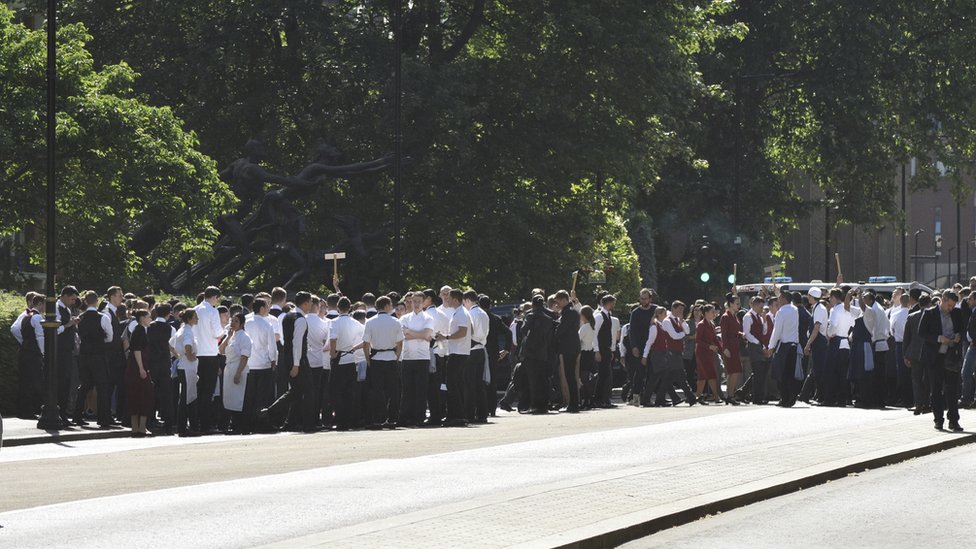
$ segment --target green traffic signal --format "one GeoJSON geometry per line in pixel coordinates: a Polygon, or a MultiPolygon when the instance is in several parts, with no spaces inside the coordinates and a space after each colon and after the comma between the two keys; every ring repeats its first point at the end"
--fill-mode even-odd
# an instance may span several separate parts
{"type": "Polygon", "coordinates": [[[710,274],[707,272],[702,272],[700,276],[700,279],[702,283],[708,283],[710,279],[710,274]]]}
{"type": "Polygon", "coordinates": [[[735,284],[736,280],[735,281],[735,276],[734,274],[730,274],[727,279],[729,284],[735,284]]]}

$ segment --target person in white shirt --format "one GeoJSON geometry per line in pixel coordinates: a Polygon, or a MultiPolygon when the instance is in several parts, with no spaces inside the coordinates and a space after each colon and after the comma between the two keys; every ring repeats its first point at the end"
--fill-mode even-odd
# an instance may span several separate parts
{"type": "Polygon", "coordinates": [[[828,406],[845,406],[850,396],[850,388],[847,379],[847,373],[850,357],[850,345],[849,336],[854,324],[855,319],[850,302],[853,296],[850,292],[846,292],[840,288],[833,288],[830,292],[830,303],[831,307],[828,322],[827,334],[828,340],[826,392],[824,398],[824,403],[828,406]]]}
{"type": "Polygon", "coordinates": [[[897,371],[896,406],[907,407],[911,405],[913,396],[912,387],[911,373],[904,360],[904,339],[907,320],[910,311],[909,304],[910,299],[907,293],[896,291],[892,298],[892,306],[888,311],[891,336],[893,341],[893,348],[895,355],[895,364],[897,371]]]}
{"type": "Polygon", "coordinates": [[[178,377],[180,389],[180,397],[177,415],[177,430],[180,437],[200,436],[198,405],[198,366],[199,360],[197,355],[198,345],[195,335],[195,328],[198,324],[198,318],[196,310],[191,308],[184,310],[180,317],[182,324],[174,337],[171,347],[175,350],[179,360],[178,365],[178,377]]]}
{"type": "Polygon", "coordinates": [[[368,385],[370,392],[371,416],[372,422],[369,429],[395,428],[398,417],[400,396],[399,389],[398,363],[402,350],[404,335],[402,326],[397,319],[392,316],[393,307],[391,299],[386,296],[380,296],[375,302],[376,314],[367,320],[363,334],[363,350],[366,356],[368,385]]]}
{"type": "Polygon", "coordinates": [[[766,350],[767,356],[773,357],[772,366],[773,377],[777,380],[780,393],[780,400],[777,405],[781,407],[791,407],[796,403],[797,389],[796,371],[801,357],[799,349],[799,312],[797,308],[792,302],[793,297],[790,291],[782,291],[778,297],[778,306],[774,322],[774,327],[766,350]]]}
{"type": "Polygon", "coordinates": [[[468,364],[465,370],[464,388],[465,418],[469,423],[487,424],[488,408],[487,394],[485,390],[488,362],[486,347],[490,320],[488,314],[479,306],[479,296],[475,290],[466,290],[463,295],[463,306],[467,310],[471,320],[471,348],[468,364]]]}
{"type": "Polygon", "coordinates": [[[427,383],[431,361],[431,352],[430,343],[434,336],[435,320],[422,309],[427,298],[422,291],[406,293],[405,302],[411,307],[410,311],[399,319],[404,337],[401,358],[402,367],[400,416],[397,425],[407,427],[420,427],[425,419],[425,404],[428,387],[427,383]]]}
{"type": "Polygon", "coordinates": [[[219,366],[218,349],[218,341],[224,334],[224,330],[220,320],[220,315],[216,307],[221,295],[221,290],[213,285],[204,290],[204,300],[193,309],[197,312],[198,324],[194,330],[198,349],[198,384],[197,388],[198,402],[198,409],[201,431],[205,433],[212,431],[216,423],[216,412],[213,397],[216,389],[219,366]]]}
{"type": "Polygon", "coordinates": [[[45,296],[36,293],[29,308],[21,318],[20,323],[22,341],[18,352],[19,382],[18,405],[18,418],[32,420],[36,419],[43,401],[43,386],[42,376],[44,364],[45,341],[42,324],[45,296]]]}
{"type": "Polygon", "coordinates": [[[230,414],[229,431],[235,434],[243,434],[245,422],[242,421],[248,376],[248,366],[249,358],[252,354],[253,342],[245,330],[246,322],[243,312],[234,314],[231,318],[229,333],[220,344],[219,350],[226,358],[223,375],[223,382],[221,394],[224,408],[230,414]]]}
{"type": "Polygon", "coordinates": [[[470,316],[462,304],[463,294],[460,289],[451,289],[445,305],[454,311],[451,313],[448,334],[437,334],[438,341],[446,341],[448,346],[448,353],[445,376],[447,395],[446,418],[443,425],[449,427],[466,426],[463,382],[471,351],[471,323],[470,316]]]}
{"type": "Polygon", "coordinates": [[[311,433],[319,431],[318,409],[318,383],[322,368],[311,369],[308,351],[309,345],[307,316],[312,309],[312,297],[309,292],[301,291],[294,296],[294,307],[281,317],[284,338],[279,363],[279,367],[288,371],[290,386],[268,409],[260,411],[260,415],[268,418],[274,428],[280,426],[284,420],[286,430],[311,433]]]}
{"type": "MultiPolygon", "coordinates": [[[[441,425],[446,415],[446,382],[447,342],[434,339],[432,346],[432,365],[428,372],[427,407],[429,411],[429,415],[426,425],[437,426],[441,425]]],[[[434,337],[438,334],[447,334],[450,328],[450,314],[454,312],[444,305],[448,300],[451,287],[445,286],[440,289],[440,306],[434,306],[439,295],[432,289],[424,289],[424,310],[434,321],[434,337]]]]}
{"type": "Polygon", "coordinates": [[[28,314],[30,312],[34,297],[39,294],[35,292],[31,291],[26,293],[25,298],[26,303],[24,311],[22,311],[11,325],[9,330],[19,345],[23,343],[22,330],[22,324],[23,320],[28,314]]]}
{"type": "Polygon", "coordinates": [[[349,316],[351,304],[348,298],[343,296],[339,300],[337,305],[340,316],[332,321],[330,328],[330,355],[332,363],[330,388],[332,400],[335,410],[336,430],[345,431],[356,427],[358,418],[358,394],[356,390],[357,376],[355,351],[362,348],[362,342],[364,326],[349,316]]]}
{"type": "Polygon", "coordinates": [[[327,310],[327,305],[326,301],[313,294],[311,311],[306,316],[309,337],[308,346],[309,363],[311,368],[319,371],[314,375],[317,379],[318,424],[323,427],[332,428],[332,415],[328,389],[331,364],[329,357],[329,333],[331,321],[325,317],[327,310]]]}
{"type": "Polygon", "coordinates": [[[274,330],[269,320],[274,318],[269,315],[269,301],[264,297],[256,297],[252,303],[252,313],[245,318],[244,329],[252,341],[252,348],[248,363],[247,383],[243,406],[242,431],[247,433],[253,430],[258,411],[270,406],[274,401],[275,392],[274,375],[278,358],[278,349],[274,330]]]}
{"type": "Polygon", "coordinates": [[[874,368],[869,375],[870,379],[867,384],[867,401],[870,406],[884,409],[888,394],[887,385],[887,366],[888,336],[890,332],[890,322],[884,310],[878,302],[875,293],[869,290],[861,296],[864,324],[871,336],[871,345],[873,352],[873,360],[874,368]]]}
{"type": "Polygon", "coordinates": [[[808,290],[807,299],[811,307],[812,325],[811,332],[803,351],[805,355],[810,356],[810,369],[816,388],[816,398],[819,403],[823,403],[827,390],[827,368],[826,364],[828,343],[826,335],[828,326],[828,315],[827,308],[820,301],[822,290],[817,287],[812,287],[808,290]]]}

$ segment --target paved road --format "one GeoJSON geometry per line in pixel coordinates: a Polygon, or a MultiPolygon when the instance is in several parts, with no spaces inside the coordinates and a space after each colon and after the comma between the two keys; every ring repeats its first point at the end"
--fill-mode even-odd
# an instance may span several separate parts
{"type": "Polygon", "coordinates": [[[0,457],[0,525],[0,546],[21,547],[82,546],[247,546],[275,542],[488,496],[501,497],[521,489],[673,460],[726,454],[744,447],[783,441],[831,431],[867,428],[906,419],[906,412],[800,408],[785,410],[770,407],[704,408],[659,409],[623,408],[577,415],[499,417],[494,425],[463,429],[409,430],[238,438],[116,440],[5,449],[0,457]],[[133,520],[134,510],[142,520],[133,520]]]}
{"type": "Polygon", "coordinates": [[[658,548],[737,548],[742,547],[780,549],[786,547],[823,548],[849,547],[867,548],[936,547],[970,546],[975,533],[973,496],[976,492],[976,448],[969,445],[883,468],[869,471],[807,490],[738,509],[665,531],[622,546],[627,549],[658,548]]]}

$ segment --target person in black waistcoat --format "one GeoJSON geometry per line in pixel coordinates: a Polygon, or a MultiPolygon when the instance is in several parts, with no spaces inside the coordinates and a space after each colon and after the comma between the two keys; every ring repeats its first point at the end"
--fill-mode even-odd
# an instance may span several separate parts
{"type": "Polygon", "coordinates": [[[919,361],[929,375],[930,401],[936,430],[944,429],[944,409],[949,420],[949,427],[952,431],[959,432],[964,431],[959,422],[958,404],[961,361],[962,335],[965,328],[961,310],[954,308],[960,299],[955,292],[948,291],[943,293],[939,305],[925,311],[920,318],[918,337],[923,341],[919,361]]]}
{"type": "Polygon", "coordinates": [[[561,367],[568,385],[569,393],[569,400],[565,411],[572,413],[579,413],[580,400],[579,383],[579,361],[581,348],[579,335],[580,315],[571,305],[569,292],[561,290],[555,294],[560,310],[559,322],[556,328],[556,344],[561,367]]]}
{"type": "Polygon", "coordinates": [[[646,288],[642,288],[639,295],[639,304],[631,312],[629,322],[627,355],[624,359],[628,374],[628,380],[622,389],[621,396],[623,402],[627,402],[630,395],[641,395],[643,391],[643,386],[647,379],[647,367],[643,365],[641,358],[647,341],[650,328],[655,316],[656,306],[653,302],[654,298],[653,290],[646,288]]]}
{"type": "Polygon", "coordinates": [[[155,385],[155,408],[159,415],[159,419],[162,423],[161,428],[157,430],[155,434],[170,435],[174,433],[176,423],[173,393],[173,381],[171,376],[172,356],[170,341],[175,334],[175,330],[167,320],[172,310],[169,304],[163,303],[157,306],[154,311],[155,319],[146,329],[147,339],[147,347],[145,353],[151,378],[155,385]]]}
{"type": "Polygon", "coordinates": [[[321,368],[315,373],[311,367],[308,358],[308,334],[305,316],[311,309],[312,300],[310,293],[302,291],[297,293],[294,300],[295,308],[281,317],[283,334],[282,349],[277,366],[279,370],[286,371],[291,381],[290,388],[270,407],[261,411],[258,416],[266,418],[276,427],[287,417],[288,421],[297,420],[302,424],[289,424],[284,427],[289,430],[301,430],[308,433],[317,431],[319,423],[316,394],[317,384],[314,376],[321,373],[321,368]],[[288,413],[295,407],[300,413],[288,413]]]}
{"type": "Polygon", "coordinates": [[[596,326],[597,351],[595,357],[598,369],[595,399],[594,406],[600,408],[610,408],[614,406],[610,402],[612,391],[612,369],[611,365],[613,357],[612,340],[613,341],[611,316],[617,299],[612,295],[608,294],[601,298],[601,307],[595,316],[596,326]]]}
{"type": "Polygon", "coordinates": [[[498,367],[499,361],[504,360],[508,355],[512,340],[512,333],[501,318],[490,310],[493,304],[491,299],[485,295],[479,295],[479,306],[489,315],[489,331],[487,341],[485,346],[489,363],[490,381],[486,385],[488,413],[490,417],[495,417],[499,399],[497,391],[498,367]]]}
{"type": "Polygon", "coordinates": [[[114,286],[107,289],[103,313],[107,315],[111,323],[114,338],[106,346],[106,355],[108,363],[108,371],[110,387],[110,394],[115,396],[115,411],[117,420],[123,425],[129,424],[129,418],[125,417],[125,401],[124,376],[126,361],[122,337],[126,327],[124,320],[124,308],[123,304],[124,294],[120,287],[114,286]]]}
{"type": "Polygon", "coordinates": [[[62,423],[66,425],[70,423],[68,419],[69,414],[68,410],[72,384],[72,376],[75,369],[76,336],[78,319],[73,315],[72,311],[78,301],[79,291],[73,286],[66,286],[62,289],[57,306],[58,321],[62,329],[57,337],[58,402],[62,423]]]}
{"type": "Polygon", "coordinates": [[[79,375],[80,383],[77,390],[73,421],[76,425],[83,426],[88,424],[82,417],[86,398],[90,390],[94,388],[97,393],[97,410],[98,425],[103,428],[112,427],[111,410],[111,384],[109,379],[108,358],[109,347],[114,339],[114,332],[110,317],[104,313],[99,313],[95,307],[98,302],[97,293],[89,291],[84,295],[85,310],[78,319],[78,334],[80,339],[79,358],[79,375]]]}
{"type": "Polygon", "coordinates": [[[45,346],[43,329],[41,323],[46,297],[37,293],[33,298],[27,311],[20,321],[22,341],[18,354],[19,376],[19,394],[18,415],[19,419],[36,419],[42,402],[43,356],[45,346]]]}

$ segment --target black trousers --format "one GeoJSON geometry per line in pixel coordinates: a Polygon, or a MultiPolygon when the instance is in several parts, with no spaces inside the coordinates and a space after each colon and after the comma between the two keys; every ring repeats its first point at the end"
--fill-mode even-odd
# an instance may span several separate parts
{"type": "Polygon", "coordinates": [[[198,394],[197,399],[189,403],[187,402],[188,388],[188,381],[185,370],[180,369],[178,372],[178,378],[180,390],[180,397],[177,414],[177,428],[179,433],[186,432],[188,428],[193,431],[199,431],[199,409],[200,395],[198,394]]]}
{"type": "Polygon", "coordinates": [[[515,364],[512,372],[510,381],[500,402],[500,405],[511,406],[513,402],[517,401],[519,411],[529,409],[530,404],[528,388],[528,379],[526,373],[527,370],[524,364],[520,362],[515,364]]]}
{"type": "Polygon", "coordinates": [[[74,345],[69,346],[63,344],[59,339],[57,353],[57,376],[58,380],[57,389],[60,414],[62,418],[67,418],[69,414],[70,395],[73,388],[72,383],[72,377],[75,367],[74,345]]]}
{"type": "Polygon", "coordinates": [[[198,413],[201,431],[207,431],[212,429],[216,426],[217,416],[214,401],[214,394],[217,384],[219,365],[219,356],[198,356],[198,374],[199,378],[197,383],[198,413]]]}
{"type": "Polygon", "coordinates": [[[41,355],[21,351],[18,356],[19,374],[18,417],[32,419],[38,412],[43,400],[42,377],[43,361],[41,355]]]}
{"type": "Polygon", "coordinates": [[[925,366],[928,375],[930,391],[930,404],[935,422],[940,422],[944,421],[944,414],[949,420],[958,422],[960,417],[958,407],[961,377],[959,372],[945,370],[945,354],[936,354],[935,358],[925,366]]]}
{"type": "Polygon", "coordinates": [[[463,382],[464,386],[465,417],[466,421],[483,421],[487,419],[488,415],[487,394],[485,390],[484,375],[485,371],[486,353],[484,348],[472,349],[468,358],[468,365],[465,369],[463,382]]]}
{"type": "Polygon", "coordinates": [[[79,386],[76,393],[75,409],[73,414],[76,419],[80,419],[84,411],[85,402],[88,394],[93,388],[97,391],[97,416],[99,425],[107,425],[111,423],[111,386],[109,380],[107,360],[105,354],[90,354],[88,355],[79,355],[79,386]]]}
{"type": "Polygon", "coordinates": [[[358,394],[356,364],[339,364],[333,360],[331,371],[330,388],[335,414],[336,428],[341,431],[356,428],[358,420],[358,394]]]}
{"type": "Polygon", "coordinates": [[[165,427],[171,427],[175,425],[176,421],[175,413],[173,407],[173,381],[171,377],[171,362],[168,360],[164,361],[153,361],[150,365],[150,374],[154,382],[155,402],[155,407],[165,427]]]}
{"type": "Polygon", "coordinates": [[[580,354],[580,372],[582,384],[581,393],[581,406],[589,408],[593,406],[596,392],[596,377],[598,369],[598,365],[596,364],[593,351],[582,351],[580,354]]]}
{"type": "Polygon", "coordinates": [[[435,372],[429,374],[427,384],[427,406],[429,410],[429,420],[434,423],[442,422],[446,415],[446,392],[441,387],[446,384],[446,370],[447,356],[435,356],[435,372]]]}
{"type": "Polygon", "coordinates": [[[754,359],[752,361],[752,395],[751,399],[753,403],[762,403],[768,401],[767,388],[768,381],[770,377],[770,362],[766,360],[759,361],[754,359]]]}
{"type": "Polygon", "coordinates": [[[399,423],[409,425],[420,425],[425,420],[426,414],[425,406],[430,362],[429,358],[422,360],[406,360],[401,363],[401,394],[399,414],[399,423]]]}
{"type": "Polygon", "coordinates": [[[792,407],[796,402],[797,381],[795,379],[795,374],[797,354],[797,345],[784,343],[779,345],[773,358],[776,363],[776,380],[780,395],[779,405],[785,407],[792,407]]]}
{"type": "Polygon", "coordinates": [[[332,376],[331,369],[323,369],[321,375],[319,383],[319,407],[320,421],[323,426],[327,428],[331,428],[335,426],[334,409],[331,393],[331,378],[332,376]]]}
{"type": "Polygon", "coordinates": [[[540,359],[532,359],[528,358],[523,361],[522,366],[526,371],[526,376],[528,380],[531,408],[533,412],[548,411],[549,399],[549,388],[548,361],[540,359]]]}
{"type": "Polygon", "coordinates": [[[398,420],[400,395],[399,386],[399,377],[396,361],[383,361],[372,359],[369,364],[367,371],[367,375],[372,413],[371,418],[373,424],[394,423],[398,420]]]}
{"type": "Polygon", "coordinates": [[[124,352],[120,349],[110,349],[107,354],[108,373],[110,386],[110,395],[114,393],[115,399],[115,414],[118,419],[124,423],[128,423],[130,418],[124,417],[126,407],[125,400],[124,376],[126,360],[124,352]]]}
{"type": "Polygon", "coordinates": [[[594,396],[596,405],[608,405],[611,399],[613,382],[612,381],[612,366],[613,354],[610,348],[600,349],[601,359],[597,366],[597,376],[596,393],[594,396]]]}
{"type": "Polygon", "coordinates": [[[446,419],[455,421],[465,419],[464,382],[465,371],[468,367],[469,355],[452,354],[447,357],[445,372],[445,381],[447,386],[446,419]]]}
{"type": "Polygon", "coordinates": [[[259,370],[249,370],[248,374],[241,420],[241,431],[245,433],[253,432],[255,428],[255,421],[258,411],[271,405],[274,401],[274,372],[270,369],[263,369],[259,370]]]}
{"type": "Polygon", "coordinates": [[[287,419],[289,428],[311,430],[317,426],[318,422],[317,418],[318,404],[317,396],[318,392],[317,382],[321,375],[322,368],[311,369],[307,362],[303,361],[299,367],[297,376],[291,379],[290,388],[271,405],[268,410],[269,419],[274,426],[279,426],[287,419]]]}
{"type": "Polygon", "coordinates": [[[847,378],[850,350],[840,348],[840,337],[834,337],[829,342],[826,363],[826,375],[825,384],[826,394],[824,400],[827,404],[840,405],[846,403],[849,396],[849,385],[847,378]]]}
{"type": "Polygon", "coordinates": [[[576,367],[580,359],[580,353],[560,353],[560,360],[567,382],[569,390],[569,401],[567,409],[571,411],[578,410],[580,406],[580,393],[577,376],[576,367]]]}
{"type": "Polygon", "coordinates": [[[488,413],[489,416],[494,417],[497,411],[499,398],[497,389],[498,369],[498,361],[497,359],[498,353],[494,350],[485,349],[488,354],[488,359],[490,378],[489,382],[484,386],[485,390],[488,413]]]}

